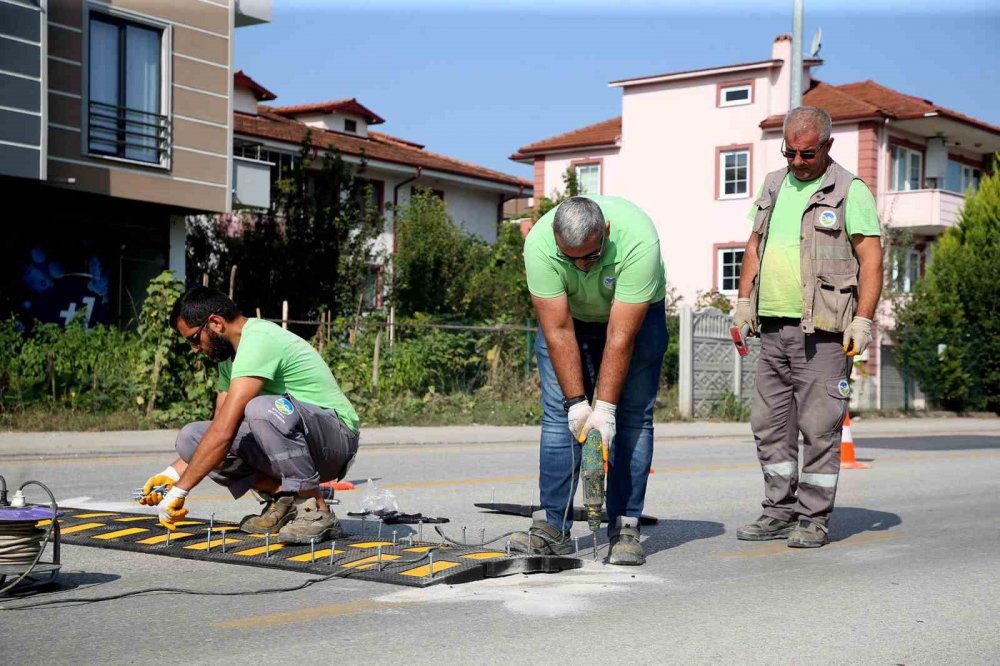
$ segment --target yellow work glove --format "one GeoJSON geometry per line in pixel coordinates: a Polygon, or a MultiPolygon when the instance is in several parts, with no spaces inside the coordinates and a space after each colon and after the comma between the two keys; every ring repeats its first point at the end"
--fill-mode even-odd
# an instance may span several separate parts
{"type": "Polygon", "coordinates": [[[160,524],[170,531],[176,530],[177,522],[184,519],[188,513],[188,509],[184,508],[185,499],[189,491],[174,486],[166,495],[158,505],[158,516],[160,524]]]}
{"type": "Polygon", "coordinates": [[[872,341],[872,334],[871,330],[872,324],[872,320],[859,316],[855,316],[848,328],[844,331],[842,343],[844,352],[850,357],[862,354],[872,341]]]}
{"type": "Polygon", "coordinates": [[[154,492],[154,488],[158,486],[165,486],[168,491],[173,488],[175,483],[180,480],[180,475],[172,466],[168,466],[165,470],[149,478],[143,488],[143,496],[138,501],[141,505],[154,506],[159,504],[164,497],[158,492],[154,492]]]}

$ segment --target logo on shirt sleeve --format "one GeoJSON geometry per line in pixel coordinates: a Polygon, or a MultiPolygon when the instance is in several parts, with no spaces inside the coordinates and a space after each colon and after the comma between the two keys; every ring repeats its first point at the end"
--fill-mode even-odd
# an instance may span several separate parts
{"type": "Polygon", "coordinates": [[[615,280],[614,276],[604,276],[602,282],[603,286],[607,289],[612,289],[614,285],[615,280]]]}
{"type": "Polygon", "coordinates": [[[830,228],[835,224],[837,220],[837,216],[835,212],[827,210],[821,213],[820,218],[820,225],[826,228],[830,228]]]}

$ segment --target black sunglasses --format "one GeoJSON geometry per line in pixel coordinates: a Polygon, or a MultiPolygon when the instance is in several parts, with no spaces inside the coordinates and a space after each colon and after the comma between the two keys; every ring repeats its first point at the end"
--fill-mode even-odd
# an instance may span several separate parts
{"type": "Polygon", "coordinates": [[[209,315],[199,327],[196,332],[185,338],[192,346],[200,346],[200,336],[212,316],[216,315],[218,313],[213,313],[209,315]]]}
{"type": "Polygon", "coordinates": [[[824,148],[827,142],[823,142],[816,150],[792,150],[787,148],[783,139],[781,146],[781,154],[787,159],[795,159],[796,154],[804,160],[809,160],[814,159],[819,152],[824,148]]]}
{"type": "Polygon", "coordinates": [[[565,254],[556,245],[556,254],[557,258],[568,263],[583,262],[592,262],[600,259],[604,252],[605,242],[607,234],[606,233],[602,236],[600,248],[596,251],[586,255],[577,257],[573,257],[565,254]]]}

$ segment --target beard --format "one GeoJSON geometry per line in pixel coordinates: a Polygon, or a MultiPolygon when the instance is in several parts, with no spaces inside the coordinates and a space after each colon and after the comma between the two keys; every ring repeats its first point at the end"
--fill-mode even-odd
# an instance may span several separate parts
{"type": "Polygon", "coordinates": [[[203,350],[206,357],[211,361],[215,363],[219,363],[231,359],[235,356],[235,350],[231,342],[223,336],[216,333],[210,329],[206,329],[206,333],[208,337],[208,343],[203,350]]]}

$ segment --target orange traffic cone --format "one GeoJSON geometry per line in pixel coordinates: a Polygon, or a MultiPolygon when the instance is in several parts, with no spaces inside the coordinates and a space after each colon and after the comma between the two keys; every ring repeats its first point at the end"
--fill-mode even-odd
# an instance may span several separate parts
{"type": "Polygon", "coordinates": [[[850,416],[848,412],[845,416],[840,452],[841,468],[868,468],[871,466],[867,463],[859,462],[856,460],[854,443],[850,428],[850,416]]]}

